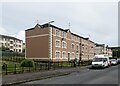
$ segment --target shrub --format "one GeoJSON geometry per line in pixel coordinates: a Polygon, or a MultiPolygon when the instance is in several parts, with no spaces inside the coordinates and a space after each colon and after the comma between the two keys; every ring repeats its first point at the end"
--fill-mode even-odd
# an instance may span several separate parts
{"type": "Polygon", "coordinates": [[[34,61],[32,60],[23,60],[21,63],[21,67],[34,67],[34,61]]]}
{"type": "Polygon", "coordinates": [[[3,63],[2,68],[4,71],[6,69],[6,65],[7,64],[3,63]]]}

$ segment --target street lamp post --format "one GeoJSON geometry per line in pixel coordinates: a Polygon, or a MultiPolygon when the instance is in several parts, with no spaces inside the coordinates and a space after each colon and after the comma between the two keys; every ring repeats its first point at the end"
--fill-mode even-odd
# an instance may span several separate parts
{"type": "Polygon", "coordinates": [[[50,27],[50,23],[54,23],[56,21],[51,21],[47,23],[48,25],[48,27],[50,27]]]}

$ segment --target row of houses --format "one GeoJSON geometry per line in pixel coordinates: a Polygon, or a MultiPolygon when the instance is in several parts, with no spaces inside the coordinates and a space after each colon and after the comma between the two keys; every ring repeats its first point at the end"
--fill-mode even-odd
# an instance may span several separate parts
{"type": "Polygon", "coordinates": [[[83,60],[87,61],[92,59],[93,58],[95,54],[109,54],[107,55],[112,56],[112,52],[110,48],[104,44],[98,44],[94,42],[88,38],[86,38],[71,32],[70,29],[63,29],[54,25],[49,24],[51,23],[47,23],[42,25],[39,24],[35,25],[35,27],[25,30],[26,36],[25,35],[26,45],[26,56],[24,56],[28,59],[31,59],[43,61],[53,61],[51,62],[60,61],[68,61],[76,59],[79,60],[83,60]]]}
{"type": "Polygon", "coordinates": [[[23,40],[21,40],[15,37],[4,35],[0,35],[0,46],[1,48],[4,47],[13,52],[17,52],[22,53],[25,48],[25,43],[23,43],[23,40]]]}

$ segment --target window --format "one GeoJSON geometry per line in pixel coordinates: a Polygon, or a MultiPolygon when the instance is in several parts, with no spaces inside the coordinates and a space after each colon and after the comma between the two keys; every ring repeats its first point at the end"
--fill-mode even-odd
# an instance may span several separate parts
{"type": "Polygon", "coordinates": [[[79,37],[77,37],[76,41],[79,42],[79,37]]]}
{"type": "Polygon", "coordinates": [[[66,48],[67,45],[65,41],[62,41],[62,48],[66,48]]]}
{"type": "Polygon", "coordinates": [[[3,46],[4,46],[3,42],[2,45],[3,46]]]}
{"type": "Polygon", "coordinates": [[[84,51],[84,47],[82,47],[82,51],[84,51]]]}
{"type": "Polygon", "coordinates": [[[84,46],[82,48],[84,51],[84,46]]]}
{"type": "Polygon", "coordinates": [[[72,36],[72,40],[74,41],[74,35],[70,35],[72,36]]]}
{"type": "Polygon", "coordinates": [[[10,49],[13,49],[13,46],[10,46],[10,49]]]}
{"type": "Polygon", "coordinates": [[[21,45],[18,46],[21,47],[21,45]]]}
{"type": "Polygon", "coordinates": [[[60,57],[60,51],[56,51],[56,59],[59,59],[60,57]]]}
{"type": "Polygon", "coordinates": [[[72,42],[71,48],[74,49],[74,44],[72,42]]]}
{"type": "Polygon", "coordinates": [[[79,50],[79,45],[76,45],[76,50],[79,50]]]}
{"type": "Polygon", "coordinates": [[[10,41],[10,44],[13,44],[13,41],[10,41]]]}
{"type": "Polygon", "coordinates": [[[75,42],[77,38],[76,37],[75,35],[74,38],[75,42]]]}
{"type": "Polygon", "coordinates": [[[62,31],[62,37],[65,38],[66,38],[66,32],[62,31]]]}
{"type": "Polygon", "coordinates": [[[18,52],[18,49],[16,49],[16,52],[18,52]]]}
{"type": "Polygon", "coordinates": [[[62,58],[65,59],[66,57],[66,52],[64,50],[62,53],[62,58]]]}
{"type": "Polygon", "coordinates": [[[7,46],[7,43],[5,43],[5,46],[7,46]]]}
{"type": "Polygon", "coordinates": [[[72,59],[74,59],[74,52],[72,52],[72,59]]]}
{"type": "Polygon", "coordinates": [[[60,40],[56,40],[56,47],[60,47],[60,40]]]}
{"type": "Polygon", "coordinates": [[[76,54],[76,58],[78,59],[79,58],[79,54],[77,52],[76,54]]]}
{"type": "Polygon", "coordinates": [[[19,52],[21,52],[21,49],[19,49],[19,52]]]}
{"type": "Polygon", "coordinates": [[[60,31],[58,30],[56,30],[56,36],[60,37],[60,31]]]}

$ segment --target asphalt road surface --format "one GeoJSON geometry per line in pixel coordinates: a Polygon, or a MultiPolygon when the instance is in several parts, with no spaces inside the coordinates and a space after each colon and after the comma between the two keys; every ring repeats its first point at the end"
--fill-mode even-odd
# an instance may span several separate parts
{"type": "Polygon", "coordinates": [[[27,84],[118,84],[118,64],[117,66],[113,66],[108,68],[102,69],[91,69],[87,68],[82,70],[79,72],[75,72],[71,74],[63,76],[55,77],[42,80],[35,81],[24,83],[27,84]]]}

